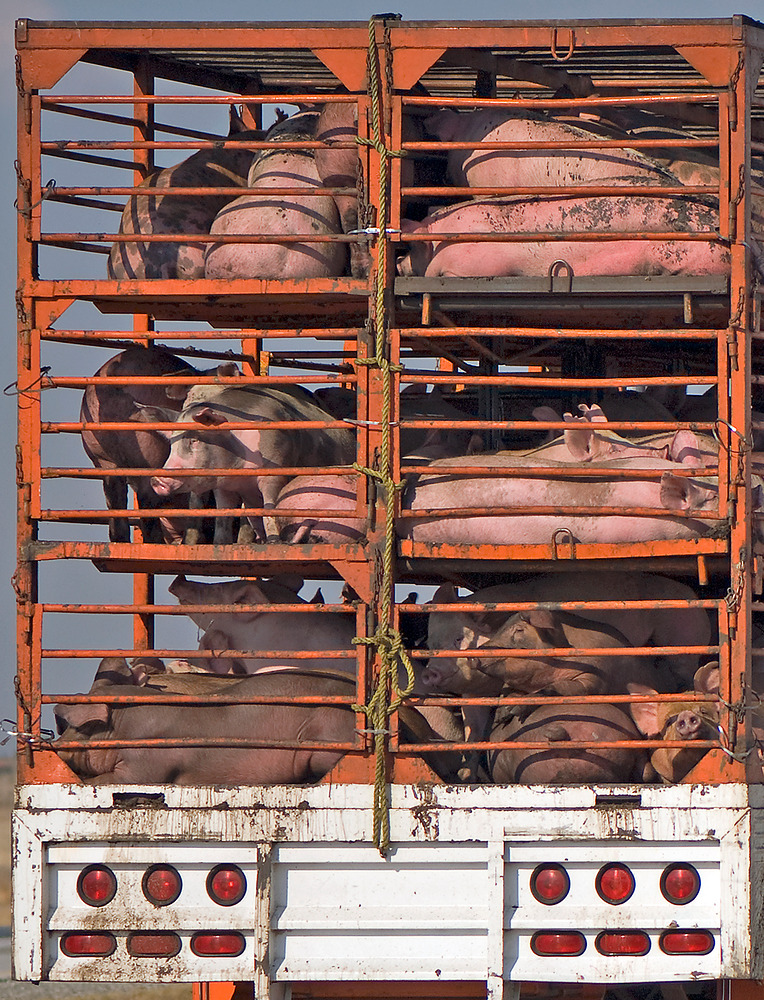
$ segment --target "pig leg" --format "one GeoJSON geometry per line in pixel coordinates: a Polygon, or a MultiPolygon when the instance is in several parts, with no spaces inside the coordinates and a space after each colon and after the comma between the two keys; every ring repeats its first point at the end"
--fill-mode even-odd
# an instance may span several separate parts
{"type": "MultiPolygon", "coordinates": [[[[277,505],[279,493],[289,480],[289,477],[277,476],[269,476],[257,481],[261,492],[263,509],[273,510],[277,505]]],[[[278,527],[275,517],[271,515],[265,515],[262,520],[263,529],[267,543],[280,542],[280,536],[278,527]]]]}
{"type": "MultiPolygon", "coordinates": [[[[487,740],[493,714],[491,710],[482,706],[471,706],[465,705],[462,709],[464,724],[464,732],[465,742],[480,741],[487,740]]],[[[458,772],[458,777],[461,782],[473,784],[478,781],[478,771],[483,753],[483,751],[474,750],[465,752],[462,765],[458,772]]]]}
{"type": "MultiPolygon", "coordinates": [[[[215,521],[213,540],[213,545],[230,545],[234,542],[233,534],[234,518],[216,516],[215,521]]],[[[214,492],[215,506],[219,509],[227,509],[241,506],[241,499],[237,494],[233,494],[217,488],[214,492]]]]}
{"type": "MultiPolygon", "coordinates": [[[[108,510],[117,509],[126,509],[128,501],[127,480],[121,477],[109,477],[103,479],[103,490],[108,510]]],[[[113,542],[130,542],[130,527],[127,517],[109,519],[109,540],[113,542]]]]}

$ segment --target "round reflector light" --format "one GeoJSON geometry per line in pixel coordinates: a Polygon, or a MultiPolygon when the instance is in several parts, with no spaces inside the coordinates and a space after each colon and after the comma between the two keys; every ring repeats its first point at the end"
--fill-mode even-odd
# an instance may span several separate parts
{"type": "Polygon", "coordinates": [[[543,864],[536,867],[531,875],[530,882],[531,891],[536,900],[546,905],[553,905],[560,902],[568,894],[570,887],[570,880],[567,872],[560,864],[543,864]]]}
{"type": "Polygon", "coordinates": [[[181,948],[181,939],[175,932],[135,932],[128,935],[127,942],[127,951],[132,956],[150,958],[172,957],[178,954],[181,948]]]}
{"type": "Polygon", "coordinates": [[[700,875],[692,865],[686,864],[674,864],[666,868],[662,874],[660,882],[661,892],[668,901],[675,904],[684,905],[695,899],[700,889],[700,875]]]}
{"type": "Polygon", "coordinates": [[[534,953],[540,956],[570,956],[575,957],[584,953],[586,946],[586,941],[582,933],[575,931],[541,931],[535,933],[531,939],[531,948],[534,953]]]}
{"type": "Polygon", "coordinates": [[[234,905],[242,900],[245,894],[247,885],[244,873],[236,866],[219,865],[209,873],[206,884],[208,893],[211,899],[220,905],[227,906],[234,905]]]}
{"type": "Polygon", "coordinates": [[[238,932],[224,932],[220,933],[195,933],[191,939],[190,946],[193,953],[201,957],[235,957],[243,953],[245,946],[245,940],[242,934],[238,932]]]}
{"type": "Polygon", "coordinates": [[[182,881],[178,872],[174,867],[167,865],[152,865],[145,873],[142,880],[142,887],[144,895],[150,902],[157,906],[167,905],[175,901],[180,894],[182,887],[182,881]]]}
{"type": "Polygon", "coordinates": [[[622,904],[630,898],[635,888],[635,880],[633,874],[627,866],[619,863],[612,863],[602,867],[598,873],[595,884],[597,893],[605,901],[614,905],[622,904]]]}
{"type": "Polygon", "coordinates": [[[662,951],[669,955],[691,954],[704,955],[712,951],[715,943],[713,935],[707,930],[673,930],[664,932],[661,936],[659,943],[662,951]]]}
{"type": "Polygon", "coordinates": [[[116,940],[113,934],[106,932],[92,933],[70,932],[63,935],[60,943],[61,951],[68,957],[107,957],[113,954],[116,948],[116,940]]]}
{"type": "Polygon", "coordinates": [[[646,955],[650,949],[650,938],[646,933],[639,931],[631,931],[609,932],[605,931],[599,934],[595,942],[595,946],[600,953],[607,956],[627,955],[636,956],[646,955]]]}
{"type": "Polygon", "coordinates": [[[80,874],[77,881],[77,892],[81,899],[90,906],[99,907],[107,905],[115,896],[117,889],[117,882],[116,877],[112,870],[102,865],[95,864],[87,866],[80,874]]]}

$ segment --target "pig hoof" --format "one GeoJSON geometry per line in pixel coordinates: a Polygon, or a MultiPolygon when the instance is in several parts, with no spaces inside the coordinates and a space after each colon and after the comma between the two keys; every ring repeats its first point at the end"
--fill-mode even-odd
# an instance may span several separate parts
{"type": "Polygon", "coordinates": [[[269,544],[280,543],[281,539],[279,535],[268,535],[265,541],[269,544]]]}
{"type": "Polygon", "coordinates": [[[237,538],[237,544],[252,544],[256,540],[254,528],[247,521],[239,527],[237,538]]]}
{"type": "Polygon", "coordinates": [[[475,776],[472,767],[461,767],[457,772],[457,778],[460,783],[475,783],[475,776]]]}

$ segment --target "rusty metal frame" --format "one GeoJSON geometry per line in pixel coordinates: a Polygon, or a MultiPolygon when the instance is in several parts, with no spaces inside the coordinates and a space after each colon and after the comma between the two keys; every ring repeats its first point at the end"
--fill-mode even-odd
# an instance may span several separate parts
{"type": "MultiPolygon", "coordinates": [[[[304,330],[318,341],[355,339],[356,360],[366,362],[373,350],[365,323],[374,313],[367,283],[353,278],[283,282],[47,280],[38,276],[38,247],[47,244],[91,251],[115,241],[114,233],[43,231],[43,155],[78,156],[146,176],[156,149],[199,149],[214,140],[155,122],[156,108],[178,102],[229,105],[242,102],[243,89],[228,96],[192,99],[156,96],[153,77],[162,72],[193,76],[177,54],[199,47],[199,26],[176,24],[79,24],[73,32],[56,23],[19,22],[19,295],[19,566],[17,571],[20,731],[38,738],[23,745],[22,772],[30,781],[61,775],[39,744],[39,709],[56,698],[42,693],[40,666],[43,658],[74,651],[42,649],[42,617],[64,607],[37,602],[38,564],[55,559],[89,559],[101,566],[136,574],[134,601],[120,610],[134,616],[135,651],[153,652],[153,615],[185,612],[154,604],[152,574],[162,568],[205,564],[221,573],[249,554],[234,545],[227,555],[204,545],[169,554],[157,545],[38,541],[42,522],[104,521],[106,512],[42,509],[41,481],[60,475],[99,478],[95,470],[40,467],[41,434],[79,432],[82,424],[40,419],[41,341],[122,347],[126,342],[175,344],[185,332],[156,333],[153,318],[204,316],[241,319],[242,356],[254,384],[292,380],[261,369],[261,338],[287,339],[304,330]],[[43,95],[79,59],[133,68],[135,84],[131,96],[43,95]],[[52,112],[132,123],[134,138],[126,142],[41,142],[41,115],[52,112]],[[53,330],[52,323],[76,300],[96,302],[101,309],[137,313],[133,333],[53,330]],[[278,322],[266,331],[252,328],[252,305],[278,322]],[[96,109],[106,103],[128,105],[124,120],[96,109]],[[134,159],[123,162],[92,153],[131,150],[134,159]],[[228,315],[217,304],[223,295],[231,305],[228,315]],[[185,138],[156,139],[157,130],[185,138]],[[134,52],[139,33],[142,54],[134,52]]],[[[632,545],[498,546],[488,553],[466,545],[423,546],[403,540],[399,546],[400,566],[409,575],[429,565],[463,567],[486,558],[497,566],[535,561],[546,570],[563,562],[620,559],[624,565],[682,565],[711,556],[728,565],[729,600],[714,601],[723,640],[708,653],[718,653],[723,667],[726,732],[734,746],[737,707],[750,689],[755,578],[750,440],[752,383],[752,344],[758,328],[751,272],[751,146],[761,133],[761,119],[750,125],[763,48],[761,29],[744,17],[715,22],[460,23],[458,50],[506,48],[548,53],[547,60],[575,60],[602,47],[664,48],[668,40],[695,73],[650,84],[680,91],[644,95],[635,102],[645,106],[718,106],[720,237],[730,244],[729,315],[723,326],[686,324],[673,323],[650,330],[612,325],[589,330],[531,323],[510,332],[516,340],[644,340],[716,342],[715,382],[732,387],[728,404],[722,392],[717,429],[730,462],[719,461],[720,518],[730,518],[730,538],[632,545]]],[[[606,92],[623,83],[597,77],[598,98],[541,96],[538,84],[509,82],[522,96],[482,99],[471,96],[400,97],[453,49],[453,25],[389,23],[393,78],[384,81],[388,149],[428,150],[439,144],[402,141],[403,106],[481,106],[583,109],[631,104],[636,99],[606,92]]],[[[205,25],[205,45],[231,52],[231,65],[246,51],[262,54],[273,48],[310,52],[353,91],[362,91],[366,52],[366,25],[261,25],[205,25]]],[[[400,301],[390,299],[391,359],[404,364],[397,385],[417,382],[444,386],[548,384],[584,388],[594,380],[532,375],[415,374],[405,367],[408,355],[460,350],[498,332],[479,323],[433,327],[422,312],[418,326],[400,301]]],[[[381,545],[382,504],[359,476],[357,506],[373,525],[366,546],[271,546],[256,559],[261,567],[305,566],[347,579],[370,610],[358,630],[372,632],[381,545]]],[[[362,363],[335,376],[338,383],[356,384],[359,463],[371,467],[380,444],[381,389],[377,373],[362,363]]],[[[134,184],[60,187],[45,199],[108,208],[102,199],[134,193],[134,184]]],[[[704,780],[760,779],[754,754],[741,763],[716,750],[706,757],[704,780]]],[[[708,384],[705,376],[651,376],[640,372],[637,378],[600,378],[596,386],[708,384]]],[[[411,746],[398,740],[393,716],[391,777],[402,781],[415,772],[411,746]]],[[[400,160],[391,160],[392,230],[399,229],[403,200],[418,192],[402,184],[400,160]]],[[[372,205],[378,204],[378,151],[366,147],[363,152],[372,205]]],[[[400,477],[400,430],[434,428],[436,421],[401,419],[395,411],[396,477],[400,477]]],[[[524,422],[485,419],[461,421],[457,427],[487,430],[530,429],[524,422]]],[[[300,95],[265,87],[246,98],[254,109],[300,95]]],[[[378,665],[372,656],[359,653],[359,701],[364,699],[378,665]]],[[[342,97],[319,91],[322,100],[359,100],[361,135],[369,138],[365,96],[342,97]]],[[[685,424],[620,422],[613,429],[661,430],[685,424]]],[[[51,376],[50,384],[75,389],[95,380],[51,376]]],[[[745,749],[751,722],[751,706],[736,736],[745,749]]],[[[679,188],[637,189],[650,196],[679,194],[679,188]]],[[[634,148],[672,145],[665,140],[633,140],[634,148]]],[[[682,145],[705,149],[716,140],[696,137],[682,145]]],[[[612,148],[620,143],[591,139],[582,148],[612,148]]],[[[399,604],[395,614],[423,612],[425,606],[399,604]]],[[[677,233],[629,235],[639,239],[679,238],[677,233]]],[[[213,346],[222,332],[193,334],[213,346]]],[[[300,375],[299,382],[328,382],[326,375],[300,375]]],[[[501,195],[498,189],[464,190],[463,194],[501,195]]],[[[612,194],[616,188],[585,188],[587,194],[612,194]]],[[[717,234],[684,234],[687,243],[717,234]]],[[[682,193],[703,194],[711,188],[682,188],[682,193]]],[[[502,241],[530,239],[534,234],[501,237],[502,241]]],[[[386,279],[391,292],[396,282],[392,268],[386,279]]],[[[420,189],[433,197],[443,189],[420,189]]],[[[644,83],[636,73],[628,85],[644,83]]],[[[535,427],[561,428],[551,421],[535,427]]]]}

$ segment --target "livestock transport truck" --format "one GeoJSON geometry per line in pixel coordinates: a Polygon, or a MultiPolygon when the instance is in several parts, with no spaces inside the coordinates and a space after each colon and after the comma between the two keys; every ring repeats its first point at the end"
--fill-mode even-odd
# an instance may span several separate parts
{"type": "MultiPolygon", "coordinates": [[[[672,21],[414,22],[383,14],[366,23],[16,22],[18,113],[18,422],[17,714],[18,780],[14,817],[13,963],[17,980],[194,983],[197,1000],[336,997],[746,997],[758,995],[763,977],[764,801],[757,730],[762,624],[761,482],[755,467],[764,425],[761,311],[764,144],[764,25],[747,18],[672,21]],[[598,695],[502,682],[488,694],[409,684],[461,650],[455,638],[427,651],[423,621],[587,619],[619,613],[619,636],[644,614],[668,623],[669,636],[631,639],[631,658],[676,666],[673,683],[642,693],[611,678],[598,695]],[[542,708],[588,718],[608,704],[629,721],[646,704],[668,716],[669,727],[595,735],[516,735],[503,752],[570,757],[674,762],[599,780],[493,778],[499,735],[459,726],[476,709],[497,709],[514,726],[542,708]],[[322,461],[310,448],[298,459],[215,463],[216,501],[177,489],[159,504],[146,487],[181,440],[228,440],[231,455],[250,432],[350,432],[354,455],[322,461]],[[234,385],[321,405],[322,415],[280,420],[246,413],[175,421],[192,384],[198,399],[234,385]],[[215,626],[264,619],[253,597],[177,605],[178,578],[263,584],[271,645],[213,636],[215,626]],[[182,692],[150,675],[174,659],[176,670],[264,666],[292,683],[288,693],[209,694],[199,673],[184,673],[182,692]],[[268,784],[262,763],[302,751],[337,761],[318,782],[268,784]],[[278,722],[289,711],[336,712],[356,720],[342,739],[306,736],[278,722]],[[104,362],[123,353],[181,359],[174,370],[110,374],[104,362]],[[495,457],[534,449],[548,437],[580,449],[568,465],[495,457]],[[226,746],[253,763],[246,781],[199,765],[226,746]],[[144,664],[122,687],[90,687],[102,659],[127,678],[123,658],[144,664]],[[321,702],[303,684],[350,668],[353,681],[321,702]],[[137,422],[163,459],[124,462],[137,422]],[[718,689],[687,692],[687,663],[717,670],[718,689]],[[286,482],[275,504],[253,500],[254,476],[286,482]],[[417,709],[444,709],[457,734],[423,728],[417,709]],[[691,742],[672,724],[682,711],[712,719],[691,742]],[[131,772],[85,766],[95,751],[138,762],[131,772]],[[320,649],[310,639],[330,620],[353,637],[320,649]],[[454,456],[437,504],[429,461],[454,456]],[[75,708],[91,722],[55,736],[53,707],[71,722],[75,708]],[[171,414],[136,405],[144,390],[174,401],[171,414]],[[653,434],[655,462],[622,457],[653,434]],[[197,728],[179,735],[174,721],[196,705],[197,728]],[[609,464],[590,447],[594,440],[623,449],[609,464]],[[514,595],[487,603],[480,590],[506,584],[514,595]],[[244,699],[258,725],[231,725],[244,699]],[[184,527],[173,540],[156,531],[161,517],[184,527]],[[709,623],[689,636],[671,627],[690,618],[709,623]],[[101,409],[79,408],[83,390],[95,391],[101,409]],[[155,720],[136,734],[113,720],[155,720]],[[254,534],[262,516],[278,530],[254,534]]],[[[559,639],[513,654],[558,663],[624,648],[600,635],[589,648],[559,639]]],[[[512,665],[513,650],[498,638],[481,663],[512,665]]],[[[194,461],[174,465],[176,478],[193,477],[194,461]]]]}

